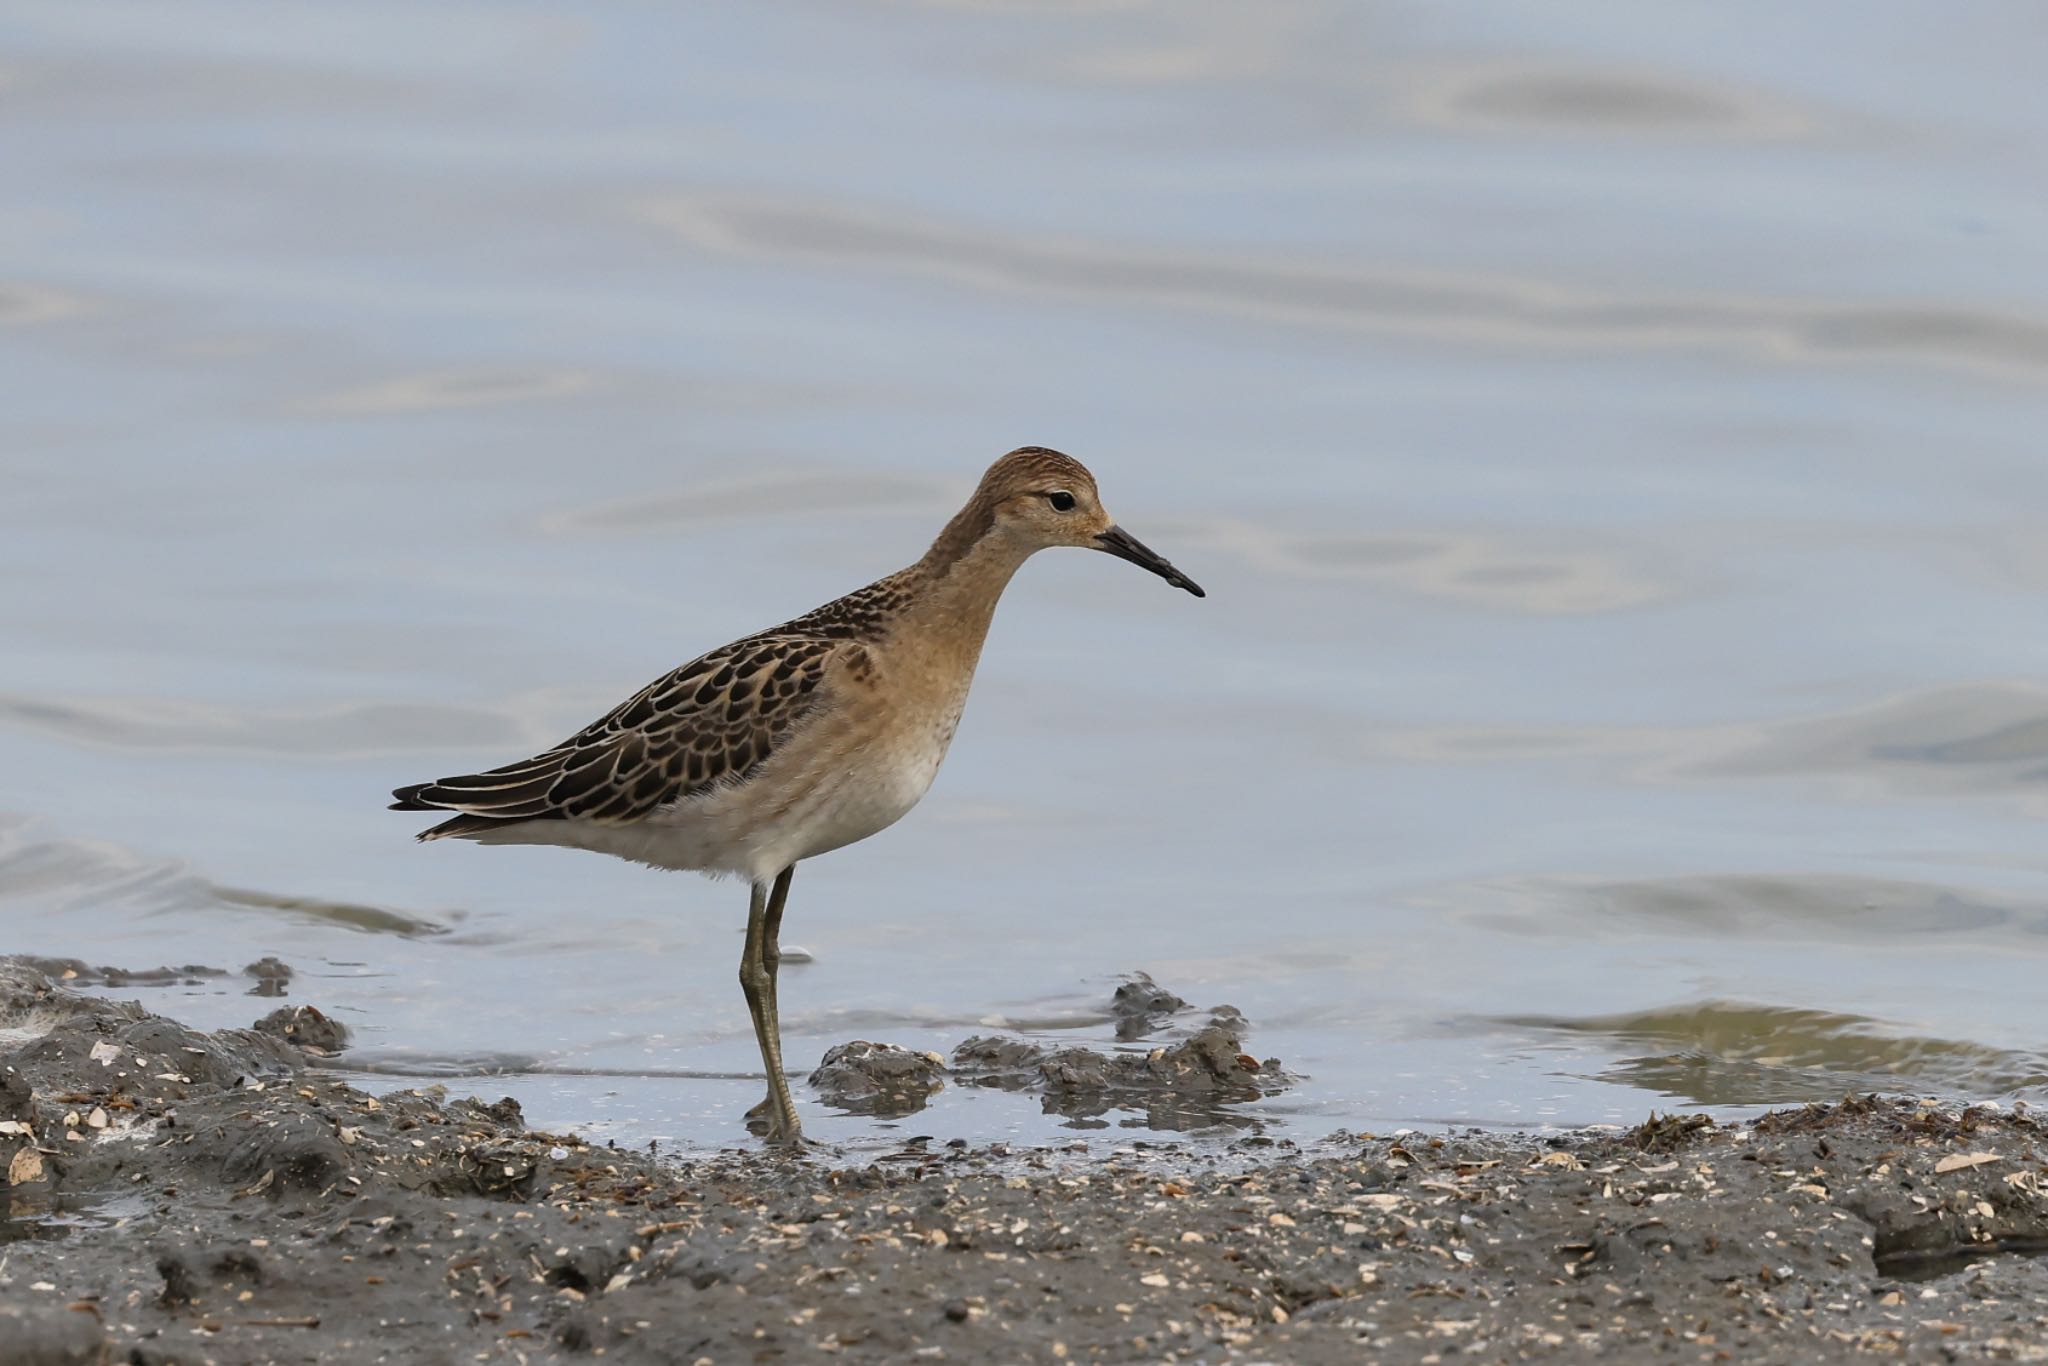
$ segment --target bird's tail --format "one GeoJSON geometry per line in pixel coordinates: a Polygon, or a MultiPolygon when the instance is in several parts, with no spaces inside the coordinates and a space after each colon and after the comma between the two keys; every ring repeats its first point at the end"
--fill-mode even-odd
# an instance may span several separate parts
{"type": "Polygon", "coordinates": [[[453,817],[418,833],[416,839],[423,841],[454,837],[469,837],[517,823],[527,817],[486,815],[462,809],[476,796],[446,785],[463,783],[464,779],[449,779],[435,782],[413,784],[394,789],[389,809],[405,811],[445,810],[458,812],[453,817]]]}

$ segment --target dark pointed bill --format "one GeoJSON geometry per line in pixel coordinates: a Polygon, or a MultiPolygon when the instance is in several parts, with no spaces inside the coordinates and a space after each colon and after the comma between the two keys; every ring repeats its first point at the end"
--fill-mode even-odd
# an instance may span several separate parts
{"type": "Polygon", "coordinates": [[[1168,561],[1118,526],[1112,526],[1095,537],[1097,548],[1138,565],[1160,576],[1172,585],[1183,589],[1198,598],[1207,596],[1203,589],[1179,571],[1168,561]]]}

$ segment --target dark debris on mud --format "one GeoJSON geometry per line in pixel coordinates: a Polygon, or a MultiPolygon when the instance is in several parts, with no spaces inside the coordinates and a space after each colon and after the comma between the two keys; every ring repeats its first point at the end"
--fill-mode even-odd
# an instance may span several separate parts
{"type": "Polygon", "coordinates": [[[126,1003],[75,995],[32,969],[0,965],[0,1158],[9,1203],[0,1263],[0,1359],[78,1362],[552,1361],[579,1354],[626,1362],[1255,1362],[2048,1360],[2048,1262],[2012,1254],[2048,1237],[2048,1133],[2029,1115],[1865,1098],[1721,1126],[1656,1121],[1637,1130],[1526,1137],[1463,1133],[1343,1136],[1307,1150],[1186,1145],[1102,1154],[910,1145],[856,1166],[827,1151],[792,1157],[738,1150],[669,1161],[526,1128],[516,1105],[451,1098],[438,1086],[371,1096],[318,1069],[289,1039],[252,1029],[199,1034],[126,1003]]]}

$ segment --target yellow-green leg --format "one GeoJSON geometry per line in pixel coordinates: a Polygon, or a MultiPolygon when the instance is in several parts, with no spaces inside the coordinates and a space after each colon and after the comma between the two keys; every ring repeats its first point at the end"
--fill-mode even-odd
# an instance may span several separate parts
{"type": "Polygon", "coordinates": [[[772,886],[758,882],[752,885],[749,917],[739,976],[767,1073],[768,1091],[766,1099],[747,1113],[748,1121],[766,1117],[769,1142],[791,1144],[801,1141],[801,1127],[785,1077],[780,1046],[777,982],[780,961],[779,930],[795,865],[779,873],[772,886]]]}

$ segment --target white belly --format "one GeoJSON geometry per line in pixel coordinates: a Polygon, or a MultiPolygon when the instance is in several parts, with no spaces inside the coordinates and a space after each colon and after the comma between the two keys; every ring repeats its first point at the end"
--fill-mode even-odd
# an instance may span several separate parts
{"type": "Polygon", "coordinates": [[[944,751],[906,756],[894,762],[874,765],[835,783],[822,784],[816,803],[807,804],[785,828],[773,832],[756,856],[774,872],[798,860],[822,854],[866,838],[894,824],[918,804],[935,778],[944,751]]]}
{"type": "Polygon", "coordinates": [[[767,881],[792,864],[867,838],[902,819],[928,791],[950,742],[953,726],[947,723],[910,744],[870,744],[836,762],[808,765],[771,763],[745,783],[677,803],[630,824],[616,825],[580,820],[541,820],[524,822],[477,836],[482,843],[540,843],[587,849],[654,866],[767,881]]]}

